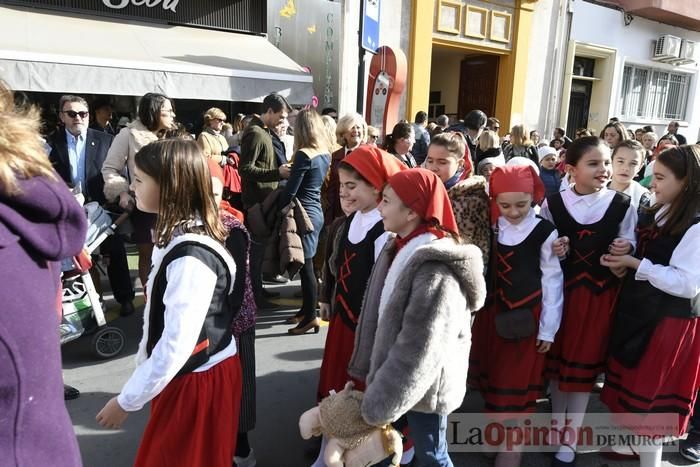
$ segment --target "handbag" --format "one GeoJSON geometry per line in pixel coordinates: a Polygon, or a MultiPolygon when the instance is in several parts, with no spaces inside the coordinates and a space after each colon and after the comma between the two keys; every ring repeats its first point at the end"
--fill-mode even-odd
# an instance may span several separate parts
{"type": "Polygon", "coordinates": [[[528,338],[535,334],[537,328],[531,308],[517,308],[509,310],[502,310],[495,315],[495,323],[496,333],[503,339],[515,341],[528,338]]]}

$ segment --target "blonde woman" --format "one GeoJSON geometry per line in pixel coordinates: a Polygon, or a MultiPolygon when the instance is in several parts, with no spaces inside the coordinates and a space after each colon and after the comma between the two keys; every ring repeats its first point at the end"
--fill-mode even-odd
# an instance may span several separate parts
{"type": "Polygon", "coordinates": [[[86,231],[85,214],[64,183],[52,169],[39,134],[40,114],[37,108],[15,109],[13,93],[0,81],[0,262],[4,276],[0,284],[0,340],[3,344],[0,361],[2,421],[3,433],[0,437],[0,452],[4,453],[2,462],[11,465],[77,467],[81,465],[80,454],[72,425],[63,398],[57,312],[60,313],[59,260],[77,255],[82,249],[86,231]]]}
{"type": "Polygon", "coordinates": [[[499,137],[497,133],[486,129],[478,138],[478,142],[477,165],[485,159],[496,159],[500,162],[503,162],[499,165],[505,165],[505,160],[501,146],[499,137]]]}
{"type": "Polygon", "coordinates": [[[301,110],[296,119],[294,135],[296,151],[289,179],[279,199],[279,208],[284,209],[294,198],[300,203],[307,213],[314,227],[314,231],[303,235],[302,240],[305,262],[300,272],[303,304],[301,309],[297,314],[301,320],[295,328],[289,329],[289,333],[294,335],[303,334],[312,329],[318,333],[320,321],[316,315],[317,297],[317,283],[314,270],[313,259],[316,253],[320,232],[323,227],[323,214],[321,206],[321,188],[330,164],[327,133],[322,119],[313,109],[301,110]]]}
{"type": "Polygon", "coordinates": [[[228,160],[224,153],[228,148],[228,143],[221,131],[226,120],[226,115],[221,109],[213,107],[209,109],[204,115],[204,129],[197,138],[197,142],[205,157],[211,159],[222,167],[226,165],[228,160]]]}
{"type": "Polygon", "coordinates": [[[534,146],[529,138],[529,134],[528,130],[523,124],[512,126],[511,133],[510,144],[505,147],[504,154],[506,162],[514,157],[525,157],[531,160],[536,164],[539,165],[539,160],[536,147],[534,146]]]}
{"type": "Polygon", "coordinates": [[[340,207],[339,188],[338,167],[341,161],[352,151],[367,141],[368,128],[364,119],[360,114],[354,113],[344,115],[339,120],[335,131],[335,135],[340,148],[332,152],[330,169],[322,187],[322,199],[324,202],[324,225],[328,226],[337,218],[344,215],[340,207]]]}

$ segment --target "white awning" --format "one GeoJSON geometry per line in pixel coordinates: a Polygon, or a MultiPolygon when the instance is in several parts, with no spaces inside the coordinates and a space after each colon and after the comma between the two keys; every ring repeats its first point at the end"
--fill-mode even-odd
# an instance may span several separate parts
{"type": "Polygon", "coordinates": [[[0,6],[0,77],[15,90],[140,96],[148,92],[160,92],[173,98],[260,102],[269,93],[276,92],[285,96],[294,104],[310,104],[313,93],[312,76],[263,37],[186,27],[132,22],[78,15],[65,15],[60,12],[0,6]]]}

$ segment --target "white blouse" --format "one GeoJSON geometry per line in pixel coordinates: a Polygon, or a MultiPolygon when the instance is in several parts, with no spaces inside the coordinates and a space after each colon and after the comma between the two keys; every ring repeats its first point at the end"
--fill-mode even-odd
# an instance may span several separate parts
{"type": "MultiPolygon", "coordinates": [[[[642,260],[635,274],[635,280],[646,281],[655,287],[673,296],[692,299],[700,293],[700,223],[690,227],[674,250],[668,266],[654,264],[646,258],[642,260]]],[[[657,219],[668,209],[664,205],[656,215],[657,219]]]]}
{"type": "MultiPolygon", "coordinates": [[[[349,228],[348,233],[348,239],[353,244],[357,244],[363,241],[368,233],[378,222],[383,222],[377,207],[366,213],[362,213],[361,211],[356,211],[349,228]]],[[[376,261],[383,248],[388,240],[390,235],[389,232],[384,232],[374,241],[374,260],[376,261]]]]}
{"type": "MultiPolygon", "coordinates": [[[[185,256],[174,260],[168,266],[166,271],[167,285],[163,298],[165,309],[163,334],[154,347],[149,357],[144,356],[145,342],[148,338],[148,303],[144,311],[144,332],[137,357],[137,366],[118,396],[118,403],[124,411],[137,411],[163,391],[188,360],[197,344],[200,332],[210,306],[217,281],[217,274],[200,260],[191,256],[185,256]]],[[[230,344],[223,350],[210,357],[209,361],[192,371],[197,372],[205,371],[237,353],[235,340],[232,339],[230,344]]],[[[154,277],[164,256],[177,241],[173,240],[166,248],[154,248],[152,261],[153,265],[148,282],[148,290],[152,290],[154,277]]],[[[192,238],[201,239],[202,235],[186,234],[177,238],[178,242],[192,238]]],[[[235,263],[231,260],[227,262],[231,276],[235,278],[235,263]]]]}
{"type": "MultiPolygon", "coordinates": [[[[541,282],[542,292],[542,309],[539,326],[538,339],[543,341],[552,342],[559,328],[562,315],[563,303],[564,281],[563,274],[558,257],[553,252],[552,244],[559,237],[556,229],[548,237],[541,246],[540,255],[540,268],[542,272],[541,282]]],[[[541,220],[536,215],[532,208],[526,218],[516,225],[510,224],[502,215],[498,219],[499,234],[498,239],[499,243],[510,246],[516,245],[524,241],[541,220]]]]}
{"type": "MultiPolygon", "coordinates": [[[[562,197],[564,205],[568,212],[573,218],[577,222],[584,225],[593,224],[601,220],[611,203],[616,191],[605,188],[588,195],[579,195],[573,191],[573,187],[560,193],[562,197]]],[[[633,249],[636,245],[636,237],[635,232],[637,221],[637,216],[636,209],[631,202],[621,224],[618,233],[618,237],[628,240],[632,245],[633,249]]],[[[548,207],[546,199],[539,214],[554,223],[553,217],[548,207]]]]}
{"type": "Polygon", "coordinates": [[[649,190],[648,190],[636,181],[633,180],[630,184],[622,193],[623,193],[631,197],[631,203],[637,211],[639,208],[641,199],[644,194],[649,194],[649,190]]]}

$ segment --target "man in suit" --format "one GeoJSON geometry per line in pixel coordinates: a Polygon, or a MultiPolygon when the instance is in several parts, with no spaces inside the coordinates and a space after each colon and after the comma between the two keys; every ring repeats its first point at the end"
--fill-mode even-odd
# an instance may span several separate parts
{"type": "MultiPolygon", "coordinates": [[[[65,95],[61,97],[59,104],[59,118],[62,125],[48,140],[51,150],[49,157],[58,173],[67,184],[83,194],[86,202],[95,201],[102,205],[107,203],[103,193],[104,181],[100,172],[113,138],[109,133],[88,129],[89,115],[87,102],[80,96],[65,95]]],[[[105,240],[100,247],[102,253],[109,255],[110,259],[107,271],[115,299],[121,306],[120,315],[127,316],[134,312],[133,300],[134,290],[129,271],[123,239],[118,235],[112,235],[105,240]]]]}

